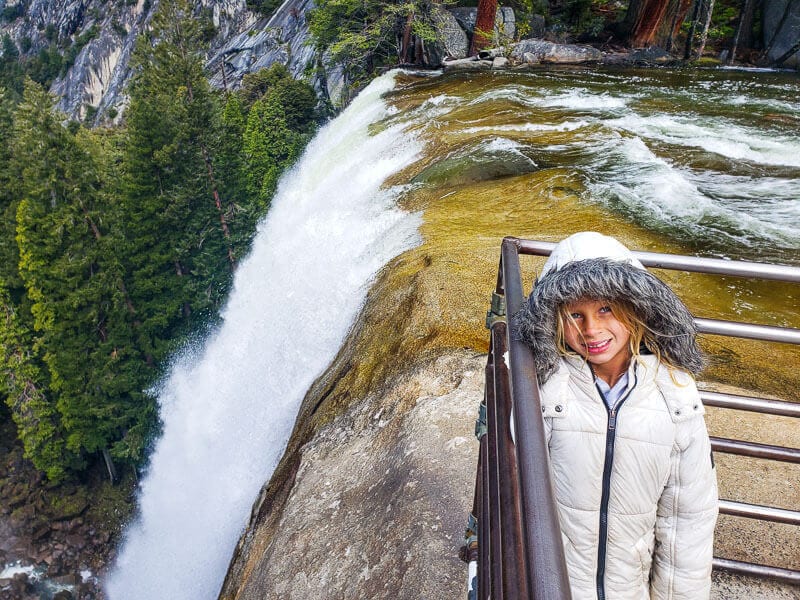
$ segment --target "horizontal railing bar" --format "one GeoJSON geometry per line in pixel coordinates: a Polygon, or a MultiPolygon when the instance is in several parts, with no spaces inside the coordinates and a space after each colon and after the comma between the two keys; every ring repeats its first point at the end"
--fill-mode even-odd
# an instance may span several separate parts
{"type": "Polygon", "coordinates": [[[719,513],[728,515],[751,518],[761,520],[788,524],[793,525],[800,525],[800,512],[792,510],[733,501],[720,499],[719,502],[719,513]]]}
{"type": "Polygon", "coordinates": [[[796,585],[800,585],[800,571],[739,561],[724,558],[714,557],[712,566],[716,569],[724,570],[740,574],[763,578],[767,578],[774,581],[796,585]]]}
{"type": "Polygon", "coordinates": [[[712,450],[725,453],[750,457],[775,460],[792,463],[800,463],[800,449],[736,440],[727,438],[711,437],[712,450]]]}
{"type": "MultiPolygon", "coordinates": [[[[800,283],[800,267],[709,258],[638,251],[634,251],[634,256],[648,267],[689,271],[714,274],[756,278],[800,283]]],[[[518,239],[516,241],[520,253],[532,255],[548,256],[557,243],[518,239]]]]}
{"type": "Polygon", "coordinates": [[[704,405],[713,407],[734,409],[780,416],[796,417],[800,417],[800,404],[786,401],[751,397],[701,390],[700,395],[704,405]]]}
{"type": "Polygon", "coordinates": [[[700,318],[695,318],[694,321],[700,333],[776,342],[795,344],[800,344],[800,330],[782,327],[741,323],[730,321],[700,318]]]}

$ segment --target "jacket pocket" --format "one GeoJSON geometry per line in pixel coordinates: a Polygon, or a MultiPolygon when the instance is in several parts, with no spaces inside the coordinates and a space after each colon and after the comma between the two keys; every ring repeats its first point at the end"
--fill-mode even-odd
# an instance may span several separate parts
{"type": "Polygon", "coordinates": [[[654,547],[654,536],[652,535],[639,539],[636,543],[634,547],[635,552],[638,557],[640,564],[642,581],[646,588],[649,587],[650,573],[652,564],[654,547]]]}

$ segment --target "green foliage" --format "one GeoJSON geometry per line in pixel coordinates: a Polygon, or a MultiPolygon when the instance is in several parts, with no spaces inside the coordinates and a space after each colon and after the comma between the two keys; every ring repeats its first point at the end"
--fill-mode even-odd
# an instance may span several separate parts
{"type": "Polygon", "coordinates": [[[57,481],[64,478],[68,468],[80,466],[65,460],[63,435],[59,429],[57,411],[45,395],[46,381],[30,338],[30,332],[23,323],[5,287],[0,281],[0,374],[5,387],[0,392],[4,395],[24,448],[26,457],[30,458],[38,469],[46,473],[51,480],[57,481]]]}
{"type": "Polygon", "coordinates": [[[0,14],[0,20],[7,22],[11,22],[24,15],[24,5],[22,2],[18,2],[15,6],[5,6],[0,14]]]}
{"type": "Polygon", "coordinates": [[[56,26],[52,23],[48,23],[45,29],[45,33],[44,34],[46,39],[50,42],[56,42],[58,37],[58,31],[56,26]]]}
{"type": "Polygon", "coordinates": [[[433,31],[430,27],[430,4],[422,0],[413,0],[405,2],[387,2],[383,0],[321,0],[315,9],[309,13],[309,29],[316,46],[328,52],[332,61],[343,65],[346,74],[351,82],[358,83],[366,81],[378,66],[397,63],[399,54],[398,41],[402,36],[402,31],[409,16],[413,15],[415,31],[427,36],[433,31]]]}
{"type": "Polygon", "coordinates": [[[244,135],[245,167],[250,195],[255,198],[258,209],[265,210],[276,189],[278,178],[284,167],[295,160],[302,146],[302,138],[288,127],[286,114],[277,94],[268,94],[256,102],[250,110],[244,135]]]}
{"type": "Polygon", "coordinates": [[[119,36],[123,38],[128,35],[128,31],[126,27],[120,23],[116,19],[112,21],[112,28],[115,33],[119,36]]]}
{"type": "Polygon", "coordinates": [[[242,85],[241,94],[245,106],[249,108],[260,98],[269,95],[275,96],[277,103],[281,105],[286,125],[291,129],[303,132],[309,132],[317,120],[317,113],[316,109],[318,101],[313,88],[304,82],[293,79],[285,66],[277,63],[270,67],[251,74],[245,75],[242,85]]]}
{"type": "Polygon", "coordinates": [[[26,65],[26,72],[35,82],[39,83],[45,87],[49,87],[53,81],[61,72],[64,65],[64,58],[54,44],[45,48],[41,49],[37,55],[29,60],[26,65]]]}
{"type": "Polygon", "coordinates": [[[715,8],[712,15],[712,19],[708,34],[708,40],[711,45],[730,39],[734,36],[740,13],[739,7],[727,5],[721,2],[715,4],[715,8]]]}
{"type": "Polygon", "coordinates": [[[268,17],[273,15],[274,13],[281,4],[281,0],[247,0],[246,4],[249,9],[268,17]]]}
{"type": "Polygon", "coordinates": [[[140,458],[145,445],[137,437],[132,444],[126,433],[151,425],[153,411],[141,391],[147,382],[133,363],[141,363],[139,352],[126,341],[133,337],[128,320],[122,270],[114,250],[121,242],[118,231],[112,228],[117,219],[107,197],[100,191],[104,186],[102,171],[95,156],[87,149],[91,139],[70,132],[53,112],[52,99],[31,81],[26,87],[24,100],[16,112],[14,155],[26,157],[19,170],[23,184],[16,220],[20,275],[24,282],[33,320],[33,347],[39,350],[49,381],[49,393],[55,400],[65,445],[62,461],[65,469],[82,464],[85,456],[112,447],[112,454],[120,458],[140,458]]]}
{"type": "Polygon", "coordinates": [[[4,87],[14,100],[19,100],[22,95],[24,76],[24,71],[20,62],[19,55],[19,50],[14,42],[8,34],[2,35],[2,56],[0,56],[0,87],[4,87]]]}

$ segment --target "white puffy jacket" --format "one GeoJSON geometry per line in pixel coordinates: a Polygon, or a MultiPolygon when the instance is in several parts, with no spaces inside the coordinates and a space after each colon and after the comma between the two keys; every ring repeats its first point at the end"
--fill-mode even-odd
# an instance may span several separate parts
{"type": "Polygon", "coordinates": [[[703,600],[709,597],[713,532],[718,510],[717,483],[702,406],[693,378],[685,372],[660,366],[653,356],[645,355],[631,362],[628,390],[614,412],[608,410],[595,385],[589,367],[580,357],[564,357],[557,371],[541,388],[542,407],[561,528],[573,600],[703,600]]]}

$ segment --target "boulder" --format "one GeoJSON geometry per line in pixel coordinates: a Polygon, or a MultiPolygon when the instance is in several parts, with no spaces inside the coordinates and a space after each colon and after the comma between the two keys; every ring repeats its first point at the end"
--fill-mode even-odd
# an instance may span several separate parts
{"type": "Polygon", "coordinates": [[[525,60],[526,54],[533,55],[538,62],[544,63],[575,64],[600,61],[602,57],[602,52],[593,47],[571,44],[558,44],[539,39],[524,39],[513,45],[511,57],[521,61],[525,60]]]}
{"type": "Polygon", "coordinates": [[[445,71],[457,71],[480,70],[492,68],[492,60],[480,60],[475,57],[469,57],[471,58],[460,59],[442,62],[442,66],[445,71]]]}
{"type": "MultiPolygon", "coordinates": [[[[798,32],[800,32],[800,4],[791,0],[768,0],[764,2],[763,15],[763,21],[764,39],[774,39],[768,57],[768,61],[774,61],[785,54],[798,40],[798,32]]],[[[796,52],[781,65],[784,67],[800,69],[800,52],[796,52]]]]}
{"type": "MultiPolygon", "coordinates": [[[[432,17],[441,49],[441,54],[446,58],[461,59],[467,56],[469,49],[469,40],[466,33],[460,26],[455,16],[450,12],[442,8],[438,5],[433,5],[432,10],[432,17]]],[[[439,66],[441,61],[437,64],[431,66],[439,66]]]]}
{"type": "Polygon", "coordinates": [[[635,64],[658,65],[662,65],[671,63],[679,60],[661,48],[655,47],[647,47],[633,50],[627,60],[635,64]]]}
{"type": "Polygon", "coordinates": [[[522,56],[523,62],[527,64],[538,64],[541,62],[538,56],[531,52],[525,52],[522,56]]]}

